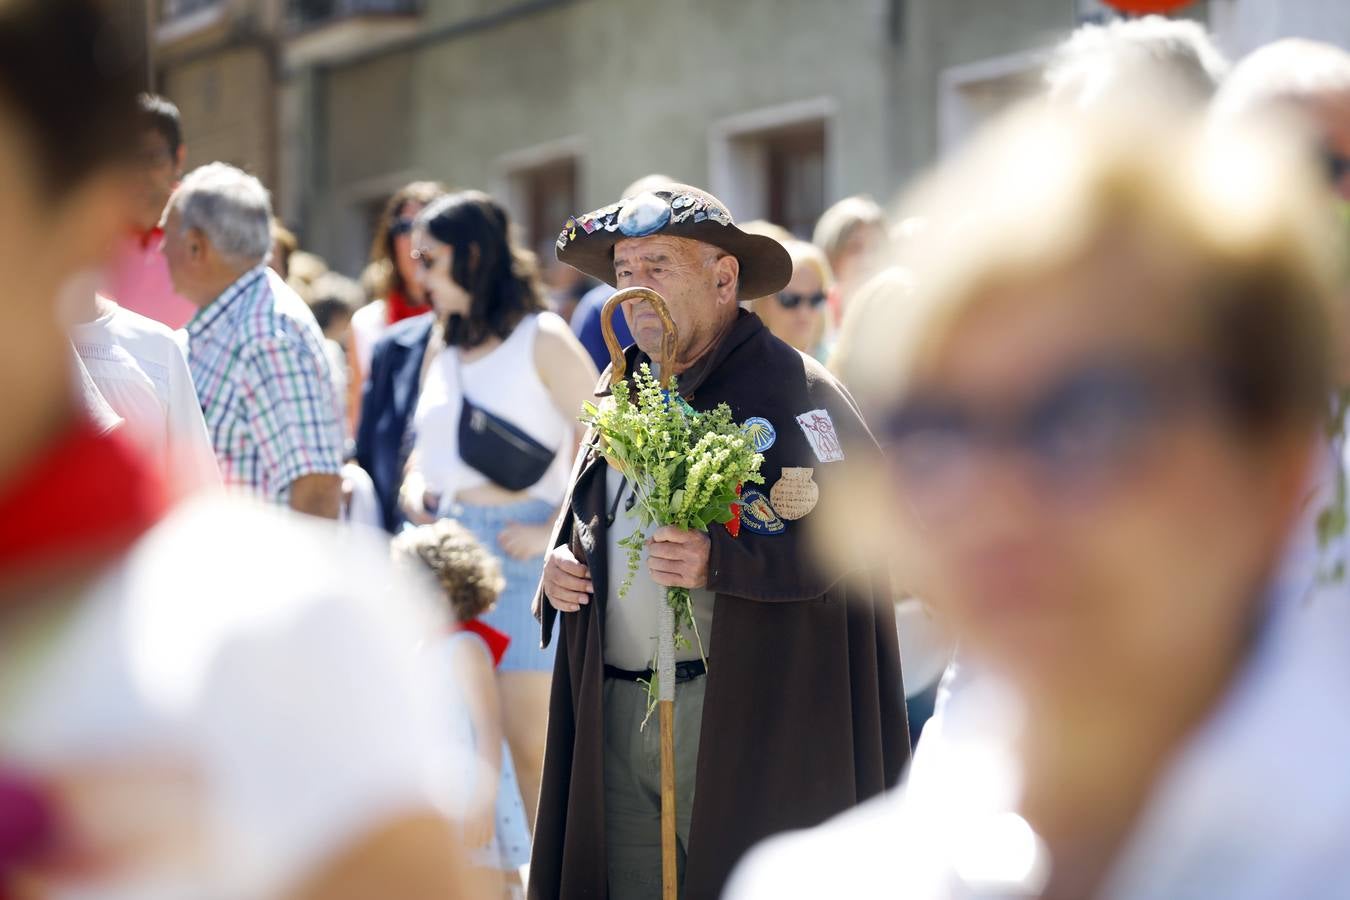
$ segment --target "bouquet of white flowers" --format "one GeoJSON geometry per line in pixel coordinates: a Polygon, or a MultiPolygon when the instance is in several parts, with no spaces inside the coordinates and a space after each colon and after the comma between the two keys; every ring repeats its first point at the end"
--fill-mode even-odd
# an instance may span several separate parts
{"type": "MultiPolygon", "coordinates": [[[[676,380],[672,377],[668,391],[662,389],[646,363],[631,378],[613,384],[612,401],[597,406],[587,402],[581,421],[596,430],[605,459],[634,486],[640,525],[636,531],[619,542],[628,550],[628,570],[618,595],[625,597],[638,567],[648,528],[669,525],[684,529],[707,531],[711,525],[724,525],[732,536],[739,534],[739,493],[745,483],[764,483],[759,471],[763,460],[725,403],[707,412],[697,412],[678,394],[676,380]]],[[[671,586],[665,593],[674,615],[674,637],[677,647],[690,647],[682,629],[691,630],[702,645],[694,620],[690,590],[671,586]]],[[[649,689],[649,715],[658,693],[655,676],[649,689]]]]}

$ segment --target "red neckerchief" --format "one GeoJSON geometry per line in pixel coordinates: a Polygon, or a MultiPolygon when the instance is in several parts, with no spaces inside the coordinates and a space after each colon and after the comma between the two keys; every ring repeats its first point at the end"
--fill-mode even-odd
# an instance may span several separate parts
{"type": "Polygon", "coordinates": [[[147,231],[139,231],[133,232],[138,241],[142,250],[147,250],[158,245],[158,241],[163,238],[164,232],[161,227],[157,226],[147,231]]]}
{"type": "Polygon", "coordinates": [[[64,567],[72,563],[87,564],[115,558],[161,517],[167,506],[167,495],[158,477],[119,436],[99,434],[92,424],[82,418],[16,477],[0,487],[0,585],[19,574],[47,568],[64,567]]]}
{"type": "MultiPolygon", "coordinates": [[[[16,477],[0,487],[0,585],[28,574],[59,573],[115,559],[160,518],[168,503],[157,475],[116,434],[100,434],[92,424],[81,418],[16,477]]],[[[61,845],[60,823],[47,790],[25,772],[0,764],[0,898],[6,895],[11,874],[25,866],[48,857],[61,845]]]]}
{"type": "Polygon", "coordinates": [[[452,626],[452,631],[461,631],[476,634],[486,643],[493,658],[494,669],[499,666],[511,641],[509,636],[477,620],[471,620],[466,622],[458,623],[452,626]]]}
{"type": "Polygon", "coordinates": [[[391,325],[405,319],[420,315],[430,310],[430,306],[426,304],[413,304],[404,293],[397,289],[391,289],[386,299],[387,324],[391,325]]]}

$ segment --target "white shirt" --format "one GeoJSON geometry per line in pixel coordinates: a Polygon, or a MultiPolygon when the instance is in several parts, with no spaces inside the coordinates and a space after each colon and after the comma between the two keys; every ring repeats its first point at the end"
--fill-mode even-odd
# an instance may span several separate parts
{"type": "Polygon", "coordinates": [[[363,383],[369,378],[374,346],[388,328],[386,305],[385,300],[376,300],[354,311],[351,323],[351,340],[363,383]]]}
{"type": "Polygon", "coordinates": [[[187,490],[221,485],[221,478],[181,341],[169,327],[121,307],[109,299],[99,298],[100,315],[94,320],[69,329],[74,346],[98,390],[112,409],[126,421],[126,432],[160,472],[168,472],[175,486],[187,490]]]}
{"type": "Polygon", "coordinates": [[[446,767],[460,763],[445,723],[452,709],[442,698],[431,654],[418,648],[438,641],[444,625],[432,615],[436,603],[421,585],[397,580],[384,543],[348,529],[237,499],[214,496],[190,501],[171,514],[73,604],[19,687],[0,717],[0,751],[8,763],[32,767],[43,783],[79,781],[75,796],[96,804],[84,830],[111,829],[129,855],[150,850],[120,883],[83,884],[55,896],[214,898],[272,897],[296,886],[373,830],[448,797],[446,767]]]}
{"type": "Polygon", "coordinates": [[[71,349],[70,363],[73,375],[72,384],[73,391],[78,408],[82,410],[99,434],[106,434],[123,425],[123,419],[115,412],[102,395],[73,345],[71,349]]]}
{"type": "MultiPolygon", "coordinates": [[[[1350,657],[1345,648],[1350,629],[1350,598],[1344,586],[1306,594],[1284,581],[1260,641],[1224,697],[1154,785],[1131,835],[1118,853],[1099,895],[1110,900],[1205,900],[1216,897],[1251,900],[1279,897],[1350,897],[1350,857],[1343,846],[1350,829],[1350,780],[1344,776],[1350,753],[1350,657]]],[[[905,788],[811,830],[774,838],[749,855],[731,882],[727,900],[829,896],[981,897],[1034,895],[1049,866],[1038,842],[1011,812],[1018,785],[1008,746],[1016,727],[1012,704],[990,675],[967,676],[925,730],[905,788]],[[994,874],[1001,863],[1004,880],[996,889],[969,876],[994,874]]]]}

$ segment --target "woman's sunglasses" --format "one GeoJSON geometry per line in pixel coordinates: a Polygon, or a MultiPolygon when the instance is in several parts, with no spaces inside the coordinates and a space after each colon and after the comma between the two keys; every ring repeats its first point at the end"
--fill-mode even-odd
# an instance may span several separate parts
{"type": "Polygon", "coordinates": [[[1188,411],[1225,409],[1215,377],[1203,369],[1175,362],[1154,361],[1092,366],[1065,376],[1019,409],[979,409],[942,394],[916,395],[879,421],[881,437],[892,468],[923,517],[936,519],[971,506],[975,474],[989,459],[1017,455],[1029,462],[1043,496],[1075,495],[1080,487],[1110,479],[1137,458],[1153,434],[1188,411]]]}
{"type": "Polygon", "coordinates": [[[826,302],[826,295],[823,291],[812,294],[807,294],[783,292],[779,292],[776,296],[777,301],[783,309],[794,309],[804,302],[812,309],[818,308],[826,302]]]}
{"type": "Polygon", "coordinates": [[[410,218],[399,218],[392,221],[388,228],[388,234],[391,239],[408,234],[413,230],[414,220],[410,218]]]}

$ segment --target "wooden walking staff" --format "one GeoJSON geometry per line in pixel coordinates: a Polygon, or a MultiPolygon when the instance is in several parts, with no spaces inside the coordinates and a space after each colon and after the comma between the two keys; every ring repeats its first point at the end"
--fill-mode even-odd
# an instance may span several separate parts
{"type": "MultiPolygon", "coordinates": [[[[663,900],[677,900],[676,817],[674,742],[675,651],[674,642],[674,611],[663,595],[658,607],[658,646],[657,655],[658,709],[661,756],[661,823],[663,900]]],[[[628,300],[646,301],[660,318],[663,328],[660,355],[657,360],[660,386],[668,391],[676,359],[677,329],[661,296],[653,290],[643,287],[632,287],[615,292],[605,304],[601,312],[602,333],[611,358],[610,387],[626,376],[626,363],[613,326],[613,313],[616,307],[628,300]]]]}

